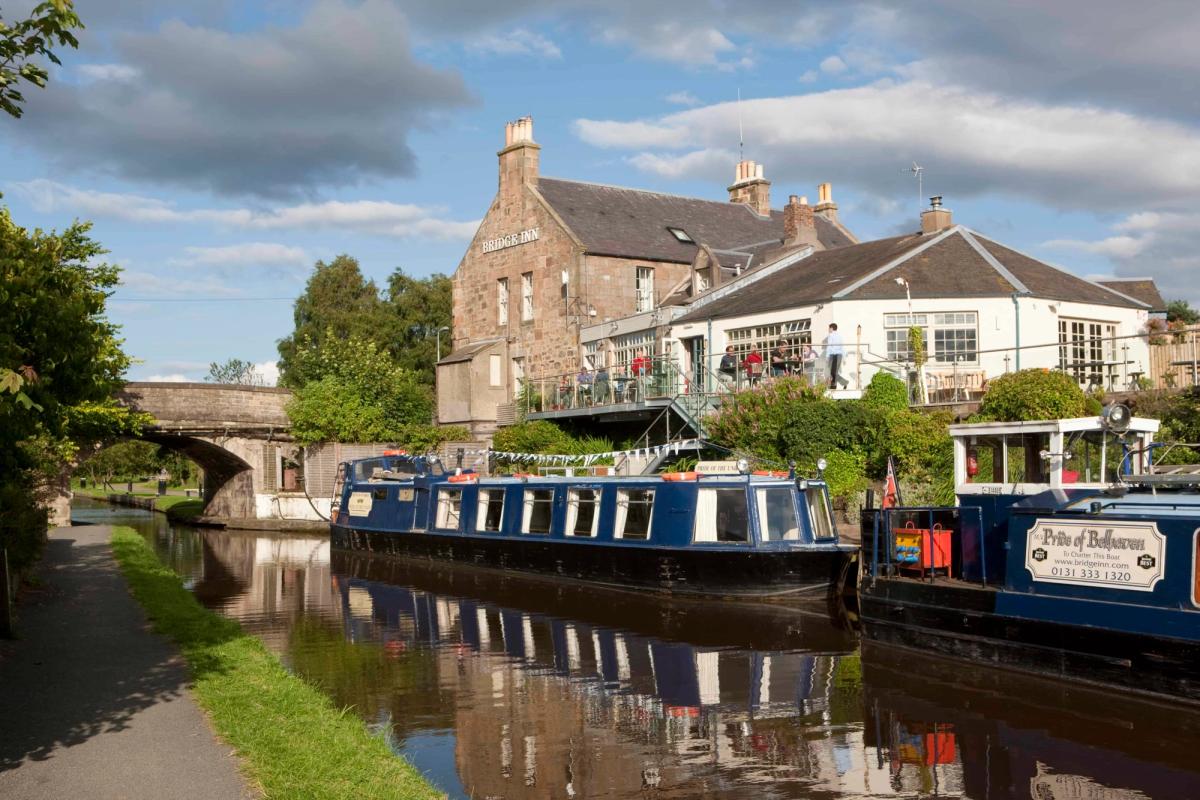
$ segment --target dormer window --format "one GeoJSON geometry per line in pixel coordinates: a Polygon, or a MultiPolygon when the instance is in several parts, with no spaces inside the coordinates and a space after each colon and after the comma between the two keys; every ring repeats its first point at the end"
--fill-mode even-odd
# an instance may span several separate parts
{"type": "Polygon", "coordinates": [[[685,243],[694,244],[694,241],[687,232],[680,228],[672,227],[667,227],[667,230],[680,242],[685,243]]]}

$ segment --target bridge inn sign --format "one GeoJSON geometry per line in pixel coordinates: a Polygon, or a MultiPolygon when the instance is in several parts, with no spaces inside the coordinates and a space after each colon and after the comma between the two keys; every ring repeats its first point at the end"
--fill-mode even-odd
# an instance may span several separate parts
{"type": "Polygon", "coordinates": [[[539,238],[539,229],[535,227],[511,234],[488,240],[482,242],[481,249],[484,254],[535,241],[539,238]]]}

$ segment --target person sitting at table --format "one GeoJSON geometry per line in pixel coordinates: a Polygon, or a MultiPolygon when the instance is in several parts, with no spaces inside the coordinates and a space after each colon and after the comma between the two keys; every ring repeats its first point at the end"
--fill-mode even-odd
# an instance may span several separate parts
{"type": "Polygon", "coordinates": [[[567,408],[571,405],[570,401],[572,396],[572,388],[568,376],[563,375],[558,388],[558,404],[560,408],[567,408]]]}
{"type": "Polygon", "coordinates": [[[818,358],[817,353],[810,343],[806,342],[803,346],[800,355],[801,368],[805,377],[810,385],[815,385],[816,379],[816,369],[818,358]]]}
{"type": "Polygon", "coordinates": [[[594,374],[587,369],[585,364],[580,370],[576,378],[576,385],[581,396],[581,400],[586,403],[590,396],[594,380],[594,374]]]}
{"type": "Polygon", "coordinates": [[[752,350],[743,361],[742,365],[750,383],[753,384],[761,377],[763,369],[763,360],[757,351],[752,350]]]}
{"type": "Polygon", "coordinates": [[[609,374],[605,366],[601,366],[596,371],[594,377],[594,402],[599,404],[608,402],[610,394],[610,381],[609,374]]]}
{"type": "Polygon", "coordinates": [[[781,340],[770,354],[771,366],[771,373],[773,377],[780,377],[786,375],[788,371],[787,367],[789,358],[785,342],[781,340]]]}
{"type": "Polygon", "coordinates": [[[737,366],[737,359],[732,345],[726,347],[725,352],[719,363],[718,370],[718,378],[726,385],[731,384],[736,380],[737,366]]]}
{"type": "Polygon", "coordinates": [[[651,372],[652,364],[651,360],[646,354],[644,350],[639,350],[631,363],[630,369],[631,373],[635,380],[636,395],[633,399],[646,396],[646,382],[651,372]]]}

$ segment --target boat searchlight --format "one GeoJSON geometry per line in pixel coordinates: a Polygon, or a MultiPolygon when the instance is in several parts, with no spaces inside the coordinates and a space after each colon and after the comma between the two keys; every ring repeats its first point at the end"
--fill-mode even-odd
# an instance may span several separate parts
{"type": "Polygon", "coordinates": [[[1123,404],[1115,403],[1106,407],[1101,414],[1101,421],[1105,429],[1118,434],[1123,434],[1128,431],[1132,420],[1132,415],[1129,408],[1123,404]]]}

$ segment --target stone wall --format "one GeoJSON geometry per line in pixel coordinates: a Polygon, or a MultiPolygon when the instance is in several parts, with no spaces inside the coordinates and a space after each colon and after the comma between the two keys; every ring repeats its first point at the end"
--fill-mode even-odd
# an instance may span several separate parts
{"type": "Polygon", "coordinates": [[[290,425],[284,408],[292,395],[289,389],[274,387],[236,386],[209,383],[129,382],[118,396],[119,402],[149,413],[155,417],[163,429],[212,428],[226,427],[286,428],[290,425]]]}

